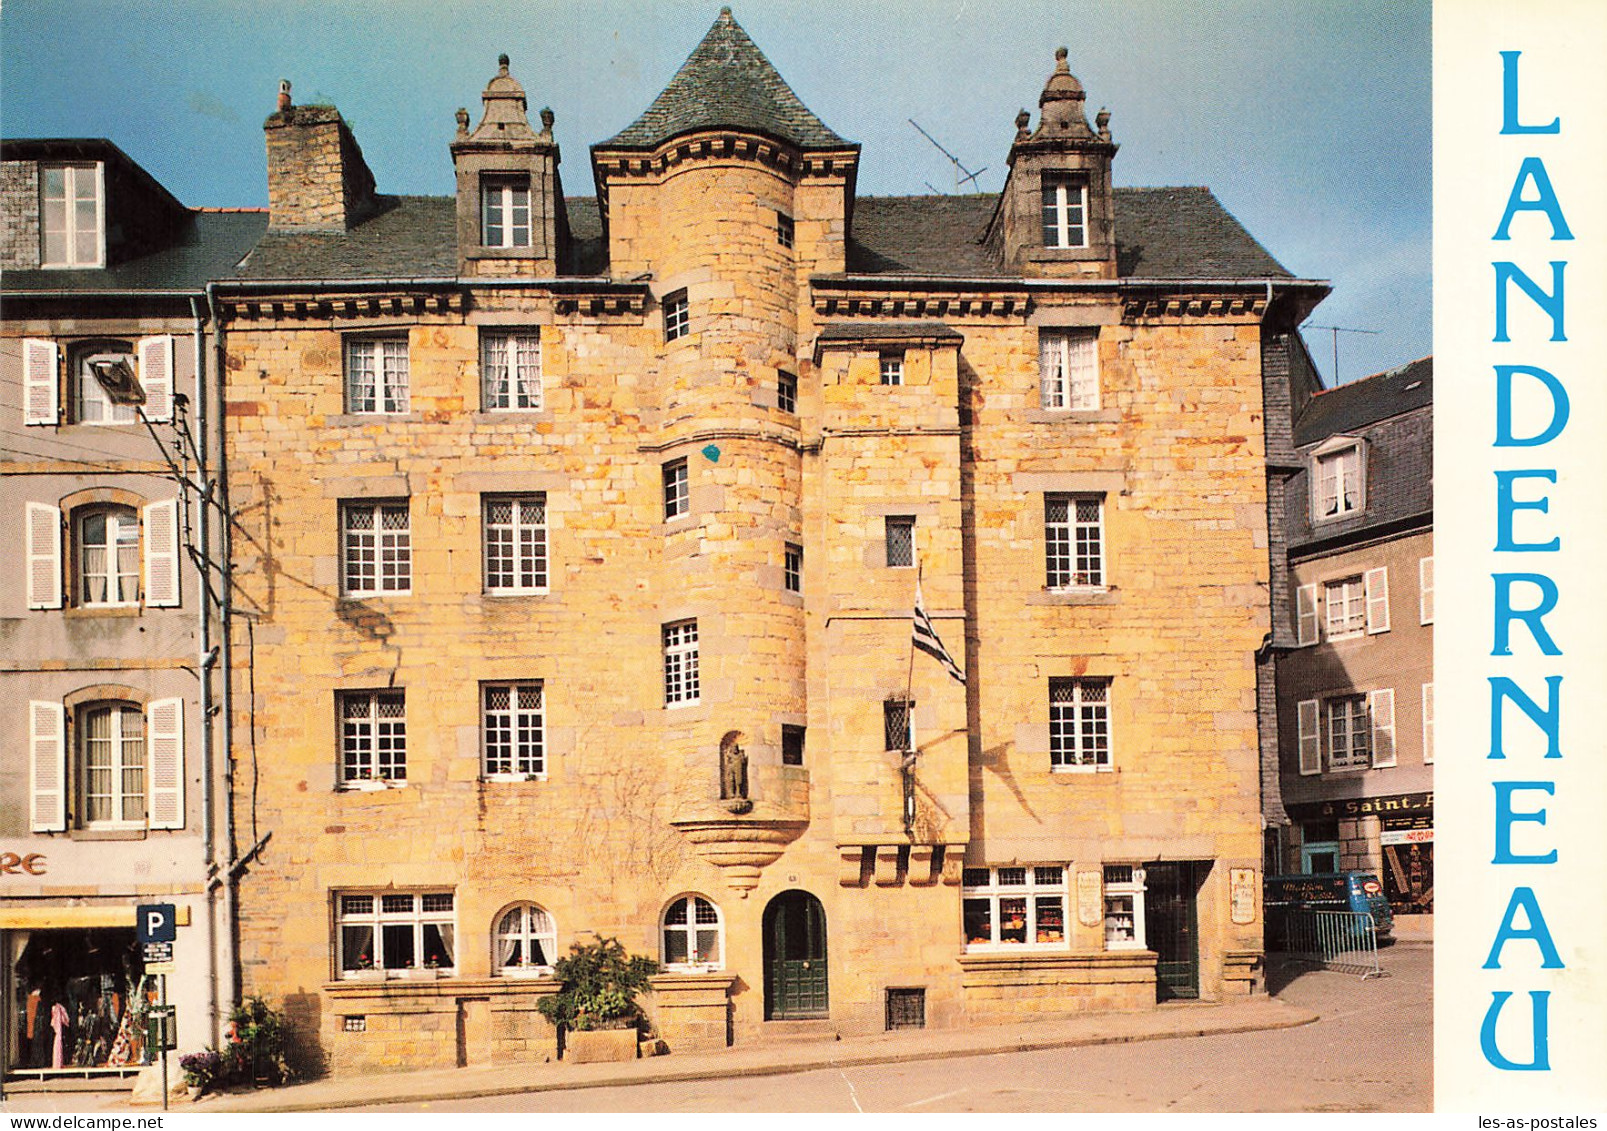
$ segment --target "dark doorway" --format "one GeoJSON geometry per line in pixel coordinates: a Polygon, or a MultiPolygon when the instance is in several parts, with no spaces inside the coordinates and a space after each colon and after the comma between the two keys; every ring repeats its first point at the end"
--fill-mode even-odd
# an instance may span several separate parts
{"type": "Polygon", "coordinates": [[[1157,1001],[1199,998],[1199,960],[1197,892],[1210,868],[1210,862],[1154,862],[1146,866],[1145,921],[1146,943],[1157,955],[1157,1001]]]}
{"type": "Polygon", "coordinates": [[[767,905],[763,920],[766,1020],[788,1020],[829,1017],[826,920],[823,907],[819,900],[808,892],[796,890],[780,894],[767,905]]]}

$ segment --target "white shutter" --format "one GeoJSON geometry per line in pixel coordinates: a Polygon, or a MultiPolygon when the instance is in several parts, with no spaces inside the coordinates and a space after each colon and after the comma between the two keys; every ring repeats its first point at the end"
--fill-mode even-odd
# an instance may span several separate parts
{"type": "Polygon", "coordinates": [[[179,552],[177,501],[170,499],[147,505],[144,509],[144,598],[147,607],[171,607],[180,605],[179,552]]]}
{"type": "Polygon", "coordinates": [[[27,506],[25,549],[27,573],[28,608],[45,609],[61,608],[63,601],[62,553],[62,514],[59,508],[49,504],[29,502],[27,506]]]}
{"type": "Polygon", "coordinates": [[[1299,765],[1299,773],[1303,775],[1318,774],[1321,768],[1319,717],[1319,700],[1301,700],[1297,706],[1299,765]]]}
{"type": "Polygon", "coordinates": [[[1380,689],[1368,693],[1368,704],[1372,733],[1372,765],[1376,768],[1396,765],[1395,741],[1394,691],[1390,689],[1380,689]]]}
{"type": "Polygon", "coordinates": [[[1419,569],[1420,579],[1420,624],[1427,625],[1434,622],[1434,558],[1429,556],[1420,559],[1419,569]]]}
{"type": "Polygon", "coordinates": [[[28,425],[54,425],[59,423],[60,409],[58,361],[58,348],[54,341],[27,339],[23,342],[24,358],[24,423],[28,425]]]}
{"type": "Polygon", "coordinates": [[[1317,643],[1319,626],[1317,606],[1316,584],[1298,586],[1296,597],[1297,644],[1301,647],[1317,643]]]}
{"type": "Polygon", "coordinates": [[[172,420],[174,339],[170,335],[140,339],[138,344],[139,378],[145,397],[144,413],[148,420],[159,422],[172,420]]]}
{"type": "Polygon", "coordinates": [[[31,830],[35,832],[63,831],[66,827],[65,711],[62,703],[54,701],[31,701],[29,714],[31,830]]]}
{"type": "Polygon", "coordinates": [[[1365,571],[1366,620],[1366,630],[1368,634],[1377,634],[1390,631],[1390,619],[1387,568],[1382,567],[1365,571]]]}
{"type": "Polygon", "coordinates": [[[155,829],[179,829],[184,827],[184,767],[183,700],[178,697],[152,701],[147,708],[147,726],[149,793],[149,827],[155,829]]]}
{"type": "Polygon", "coordinates": [[[1422,684],[1422,738],[1423,758],[1424,764],[1432,764],[1434,760],[1434,683],[1422,684]]]}

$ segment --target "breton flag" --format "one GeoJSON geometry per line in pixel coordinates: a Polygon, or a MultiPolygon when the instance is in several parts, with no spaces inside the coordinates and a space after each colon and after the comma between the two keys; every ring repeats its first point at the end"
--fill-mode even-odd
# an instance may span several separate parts
{"type": "Polygon", "coordinates": [[[917,578],[913,615],[912,642],[914,647],[938,660],[952,678],[962,684],[966,682],[965,676],[943,644],[925,608],[920,582],[917,578]]]}

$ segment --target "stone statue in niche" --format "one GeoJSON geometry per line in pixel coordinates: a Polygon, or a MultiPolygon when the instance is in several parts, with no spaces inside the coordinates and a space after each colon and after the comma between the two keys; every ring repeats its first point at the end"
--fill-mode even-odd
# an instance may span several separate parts
{"type": "Polygon", "coordinates": [[[752,803],[748,796],[748,759],[742,744],[744,737],[741,731],[731,730],[726,733],[720,742],[720,798],[728,810],[734,813],[746,813],[751,809],[752,803]]]}

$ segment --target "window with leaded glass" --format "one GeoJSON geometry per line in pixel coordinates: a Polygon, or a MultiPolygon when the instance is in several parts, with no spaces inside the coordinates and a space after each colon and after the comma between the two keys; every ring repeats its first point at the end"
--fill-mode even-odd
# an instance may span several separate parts
{"type": "Polygon", "coordinates": [[[488,497],[483,501],[485,583],[486,593],[494,595],[514,595],[546,592],[548,587],[548,549],[545,493],[524,496],[488,497]]]}
{"type": "Polygon", "coordinates": [[[407,778],[405,696],[402,690],[340,692],[337,698],[341,732],[341,782],[348,785],[370,782],[402,782],[407,778]]]}
{"type": "Polygon", "coordinates": [[[913,715],[914,701],[902,698],[886,699],[883,704],[885,749],[889,751],[914,751],[913,715]]]}
{"type": "Polygon", "coordinates": [[[1058,863],[999,867],[964,868],[962,874],[962,920],[966,950],[1014,947],[1040,947],[1046,949],[1063,949],[1067,946],[1065,918],[1067,899],[1066,868],[1058,863]]]}
{"type": "Polygon", "coordinates": [[[665,697],[666,706],[698,703],[700,694],[698,628],[696,619],[666,624],[662,629],[665,697]]]}
{"type": "Polygon", "coordinates": [[[888,567],[912,567],[915,563],[914,535],[915,521],[914,516],[886,516],[884,524],[885,562],[888,567]]]}
{"type": "Polygon", "coordinates": [[[412,969],[430,969],[452,972],[455,966],[455,922],[454,895],[450,892],[399,893],[391,892],[378,894],[336,893],[337,959],[341,977],[358,977],[363,971],[376,970],[395,976],[412,969]]]}
{"type": "Polygon", "coordinates": [[[1047,586],[1052,589],[1105,586],[1103,549],[1103,497],[1096,495],[1052,495],[1045,496],[1045,530],[1047,586]]]}
{"type": "Polygon", "coordinates": [[[665,967],[672,969],[719,969],[723,964],[723,921],[717,905],[701,896],[689,895],[675,900],[666,908],[662,923],[662,960],[665,967]]]}
{"type": "Polygon", "coordinates": [[[510,778],[522,780],[544,776],[546,771],[545,757],[543,684],[539,681],[489,683],[482,685],[483,772],[487,778],[510,778]]]}
{"type": "Polygon", "coordinates": [[[351,597],[409,593],[411,585],[410,509],[407,501],[365,502],[346,502],[342,506],[343,547],[342,552],[344,594],[351,597]]]}
{"type": "Polygon", "coordinates": [[[346,341],[346,412],[354,414],[400,414],[409,411],[409,366],[408,343],[405,337],[388,338],[353,338],[346,341]]]}
{"type": "Polygon", "coordinates": [[[539,335],[532,331],[498,332],[484,331],[481,338],[482,405],[488,411],[503,411],[540,410],[543,406],[543,384],[539,335]]]}
{"type": "Polygon", "coordinates": [[[1051,679],[1049,687],[1050,759],[1053,770],[1109,769],[1111,765],[1109,704],[1109,682],[1105,680],[1077,679],[1051,679]]]}

